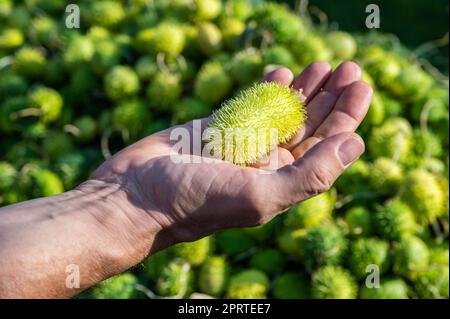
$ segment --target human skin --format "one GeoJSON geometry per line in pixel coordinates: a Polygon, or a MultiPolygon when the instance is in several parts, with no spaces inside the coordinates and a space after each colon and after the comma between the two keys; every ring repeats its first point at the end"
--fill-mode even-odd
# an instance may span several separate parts
{"type": "MultiPolygon", "coordinates": [[[[169,138],[172,128],[149,136],[124,149],[103,163],[88,180],[75,189],[59,195],[38,199],[0,208],[0,298],[68,298],[104,279],[119,273],[137,264],[150,254],[179,242],[196,240],[221,229],[259,225],[268,221],[295,203],[328,190],[338,176],[364,152],[364,142],[354,132],[366,114],[372,97],[372,90],[368,84],[360,81],[361,70],[354,62],[345,62],[333,72],[326,62],[315,62],[295,78],[291,71],[285,68],[278,69],[267,75],[262,81],[276,81],[302,91],[306,99],[308,120],[289,143],[278,148],[278,167],[272,174],[261,174],[259,167],[240,167],[223,161],[211,163],[174,163],[170,156],[173,143],[169,138]],[[66,279],[70,272],[68,265],[78,265],[80,273],[80,288],[66,287],[66,279]]],[[[181,126],[191,131],[196,129],[191,122],[181,126]]],[[[202,119],[203,129],[209,119],[202,119]]]]}

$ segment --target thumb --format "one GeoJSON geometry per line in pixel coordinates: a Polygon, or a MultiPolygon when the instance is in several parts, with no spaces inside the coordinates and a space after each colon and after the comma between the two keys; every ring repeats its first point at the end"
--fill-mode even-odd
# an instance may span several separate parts
{"type": "Polygon", "coordinates": [[[291,204],[295,203],[329,190],[332,185],[342,172],[361,156],[365,149],[363,140],[357,134],[346,132],[325,139],[314,146],[301,158],[297,160],[292,164],[279,169],[276,174],[277,176],[279,188],[285,194],[292,197],[288,199],[291,204]]]}

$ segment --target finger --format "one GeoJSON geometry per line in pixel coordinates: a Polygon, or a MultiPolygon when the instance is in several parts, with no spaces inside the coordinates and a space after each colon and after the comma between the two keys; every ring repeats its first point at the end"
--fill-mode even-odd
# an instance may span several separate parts
{"type": "Polygon", "coordinates": [[[287,200],[290,205],[328,190],[343,171],[359,158],[364,151],[364,143],[360,137],[354,133],[341,133],[321,141],[308,151],[305,156],[297,160],[291,165],[284,166],[278,170],[273,181],[277,186],[273,189],[278,189],[281,196],[290,196],[287,200]]]}
{"type": "Polygon", "coordinates": [[[307,106],[307,120],[304,126],[299,131],[290,141],[290,142],[284,146],[291,151],[294,149],[307,138],[312,135],[330,113],[343,90],[349,85],[359,79],[361,75],[361,71],[358,65],[352,62],[343,62],[330,76],[326,77],[327,81],[323,85],[323,90],[315,95],[310,101],[307,106]]]}
{"type": "Polygon", "coordinates": [[[313,98],[316,93],[320,90],[329,77],[331,73],[331,66],[326,62],[316,62],[311,64],[294,80],[293,84],[293,88],[297,90],[302,89],[302,93],[306,98],[306,103],[313,98]]]}
{"type": "Polygon", "coordinates": [[[265,75],[261,82],[278,82],[285,85],[289,86],[292,83],[294,76],[291,70],[287,68],[283,67],[282,67],[272,71],[265,75]]]}
{"type": "Polygon", "coordinates": [[[251,167],[257,168],[265,170],[275,170],[286,165],[292,164],[294,160],[293,156],[292,156],[291,152],[281,147],[279,147],[272,151],[268,155],[261,159],[256,163],[251,165],[251,167]]]}

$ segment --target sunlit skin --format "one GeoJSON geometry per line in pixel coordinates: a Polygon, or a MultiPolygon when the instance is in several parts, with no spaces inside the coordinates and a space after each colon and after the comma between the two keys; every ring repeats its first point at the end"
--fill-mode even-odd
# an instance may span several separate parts
{"type": "MultiPolygon", "coordinates": [[[[339,175],[364,152],[364,143],[355,131],[367,112],[373,92],[368,84],[360,81],[361,70],[354,62],[344,62],[334,72],[326,62],[316,62],[309,66],[296,79],[289,69],[280,68],[267,75],[262,81],[274,81],[300,89],[306,98],[308,119],[292,140],[278,149],[278,168],[273,174],[261,174],[257,164],[252,167],[239,167],[227,162],[213,163],[174,163],[169,156],[173,143],[169,139],[171,128],[147,137],[121,151],[102,164],[87,181],[74,190],[56,196],[29,201],[0,209],[0,297],[69,297],[102,280],[132,267],[148,255],[178,242],[195,240],[221,229],[258,225],[268,221],[295,203],[328,190],[339,175]],[[80,267],[80,288],[66,288],[66,266],[74,263],[80,267]]],[[[193,127],[191,122],[182,126],[192,131],[193,127]]],[[[202,119],[202,128],[206,127],[208,119],[202,119]]]]}

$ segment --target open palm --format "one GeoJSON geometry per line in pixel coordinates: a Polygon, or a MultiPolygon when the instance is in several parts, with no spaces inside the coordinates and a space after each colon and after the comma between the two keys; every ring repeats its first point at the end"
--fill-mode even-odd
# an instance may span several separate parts
{"type": "MultiPolygon", "coordinates": [[[[260,174],[265,165],[260,163],[252,167],[239,167],[227,162],[202,163],[175,163],[171,158],[173,142],[169,138],[174,127],[149,136],[126,148],[105,162],[91,178],[119,185],[127,194],[130,219],[136,220],[136,215],[150,217],[160,228],[158,235],[160,243],[156,243],[157,249],[178,242],[198,239],[219,229],[257,225],[266,222],[295,203],[328,190],[339,175],[364,152],[364,143],[354,132],[366,114],[372,97],[372,90],[368,84],[360,81],[361,69],[353,62],[344,62],[334,72],[326,62],[317,62],[310,65],[295,80],[291,71],[285,68],[277,69],[266,76],[262,81],[276,81],[301,91],[306,98],[308,120],[289,143],[278,148],[275,173],[269,174],[260,174]]],[[[196,128],[191,121],[182,126],[192,132],[204,129],[209,119],[202,119],[202,128],[196,128]]],[[[191,159],[198,155],[183,154],[191,159]]]]}

